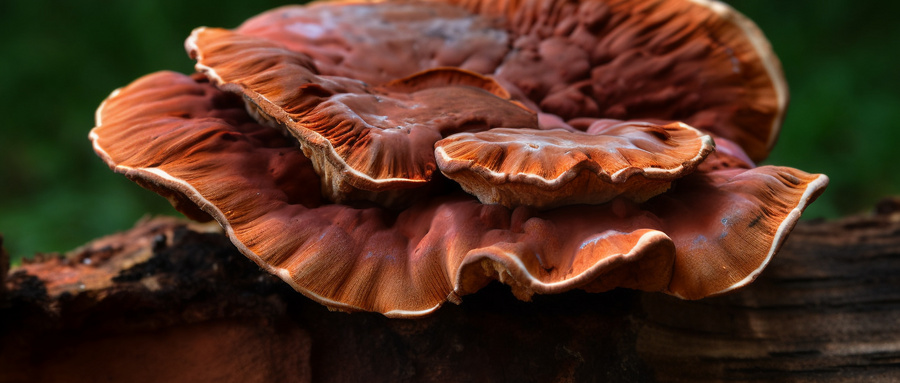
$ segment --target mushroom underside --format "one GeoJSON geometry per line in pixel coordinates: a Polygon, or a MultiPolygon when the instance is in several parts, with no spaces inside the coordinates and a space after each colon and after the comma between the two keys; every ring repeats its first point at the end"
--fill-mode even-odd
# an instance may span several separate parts
{"type": "Polygon", "coordinates": [[[680,178],[670,190],[641,204],[619,197],[603,204],[563,206],[542,211],[525,205],[512,208],[482,203],[459,189],[449,188],[400,210],[374,206],[363,207],[332,203],[321,197],[321,178],[297,142],[254,120],[246,111],[241,97],[218,89],[203,78],[162,72],[146,76],[115,93],[98,109],[97,125],[90,134],[95,150],[111,168],[182,203],[175,206],[197,215],[199,210],[220,222],[233,242],[244,254],[306,295],[334,309],[376,311],[391,316],[407,317],[428,314],[446,301],[473,292],[494,278],[512,286],[515,294],[524,299],[535,293],[553,293],[579,288],[596,292],[621,287],[663,292],[691,299],[722,293],[749,283],[769,261],[805,207],[825,188],[827,177],[775,166],[702,168],[680,178]]]}
{"type": "Polygon", "coordinates": [[[233,31],[198,27],[184,43],[199,72],[190,76],[165,71],[148,75],[111,94],[100,106],[90,138],[97,153],[113,170],[166,197],[180,211],[194,219],[218,221],[239,251],[307,296],[337,310],[378,312],[397,317],[422,316],[495,280],[507,283],[519,299],[576,289],[603,291],[619,287],[663,292],[690,300],[725,293],[749,284],[770,261],[803,211],[827,186],[828,177],[785,167],[756,165],[773,147],[787,104],[787,90],[779,62],[757,26],[726,5],[712,0],[530,0],[435,0],[429,1],[325,2],[279,8],[250,19],[233,31]]]}

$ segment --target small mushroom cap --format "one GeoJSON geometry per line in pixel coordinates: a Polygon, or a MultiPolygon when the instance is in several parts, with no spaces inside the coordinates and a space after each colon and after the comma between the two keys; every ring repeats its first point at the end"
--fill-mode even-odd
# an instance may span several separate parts
{"type": "Polygon", "coordinates": [[[211,79],[221,89],[243,95],[259,120],[284,129],[298,139],[304,152],[313,162],[322,179],[325,195],[337,203],[362,195],[370,200],[390,205],[410,194],[392,192],[417,187],[428,182],[436,167],[433,156],[433,144],[444,136],[461,131],[475,131],[498,127],[537,128],[537,116],[522,105],[508,100],[509,94],[495,81],[475,73],[453,68],[433,69],[377,86],[342,77],[320,76],[311,60],[303,54],[290,51],[268,41],[220,29],[198,28],[187,41],[188,52],[197,60],[197,68],[211,79]]]}
{"type": "Polygon", "coordinates": [[[481,204],[473,197],[458,191],[416,203],[401,211],[323,203],[319,191],[319,177],[299,147],[273,129],[256,123],[242,109],[241,100],[201,80],[165,71],[147,76],[111,95],[97,111],[97,125],[89,134],[95,150],[114,171],[178,195],[218,221],[241,252],[304,294],[334,309],[377,311],[389,316],[411,317],[429,314],[447,300],[454,301],[496,279],[509,284],[521,299],[536,293],[555,293],[577,288],[598,291],[619,287],[668,292],[689,299],[728,291],[751,281],[772,257],[805,206],[823,190],[828,178],[791,169],[770,166],[697,172],[683,178],[673,189],[641,205],[619,198],[602,205],[566,206],[544,211],[481,204]]]}
{"type": "Polygon", "coordinates": [[[682,123],[663,125],[638,122],[629,122],[605,126],[602,133],[596,134],[558,130],[498,129],[480,132],[456,134],[438,142],[435,151],[438,165],[443,174],[461,184],[466,191],[478,197],[482,203],[498,203],[508,207],[523,205],[544,208],[583,203],[597,204],[606,202],[620,195],[637,202],[642,202],[667,190],[672,181],[692,172],[714,149],[712,138],[682,123]]]}

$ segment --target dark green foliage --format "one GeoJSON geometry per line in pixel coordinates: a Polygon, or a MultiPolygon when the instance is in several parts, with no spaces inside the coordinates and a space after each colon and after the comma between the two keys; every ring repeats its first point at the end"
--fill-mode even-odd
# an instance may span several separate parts
{"type": "Polygon", "coordinates": [[[144,190],[122,176],[112,173],[93,153],[86,135],[93,125],[95,109],[110,92],[145,74],[164,69],[190,73],[193,64],[182,48],[184,39],[193,28],[201,25],[234,27],[248,17],[284,3],[273,1],[232,2],[226,5],[210,0],[188,2],[172,0],[110,1],[75,1],[0,1],[0,91],[2,114],[0,125],[0,231],[6,239],[5,245],[15,259],[36,252],[66,251],[96,237],[129,227],[139,218],[147,214],[177,214],[162,197],[144,190]]]}
{"type": "Polygon", "coordinates": [[[830,186],[817,202],[811,205],[804,217],[834,217],[869,210],[881,197],[900,194],[900,171],[893,169],[900,157],[900,74],[898,69],[900,29],[895,19],[900,12],[900,5],[867,0],[857,1],[848,0],[825,2],[806,0],[781,1],[775,0],[733,0],[728,2],[755,21],[766,34],[783,64],[791,91],[791,102],[778,144],[766,163],[790,166],[810,172],[826,173],[831,179],[830,186]]]}

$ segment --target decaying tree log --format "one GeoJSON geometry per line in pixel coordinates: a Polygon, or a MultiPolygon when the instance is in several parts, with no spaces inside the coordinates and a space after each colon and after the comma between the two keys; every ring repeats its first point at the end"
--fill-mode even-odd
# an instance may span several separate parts
{"type": "Polygon", "coordinates": [[[499,283],[464,298],[461,306],[447,305],[428,318],[413,320],[389,319],[377,314],[330,312],[260,270],[211,228],[166,218],[142,221],[131,231],[97,240],[63,257],[47,256],[9,272],[0,305],[0,382],[37,381],[46,382],[69,381],[189,382],[216,381],[346,382],[353,381],[417,382],[440,381],[503,382],[695,381],[714,380],[900,380],[900,204],[895,199],[879,205],[877,214],[828,222],[801,222],[771,265],[753,285],[729,296],[686,302],[662,295],[621,290],[602,294],[575,292],[554,296],[536,296],[532,302],[519,302],[499,283]]]}
{"type": "MultiPolygon", "coordinates": [[[[3,246],[3,238],[0,234],[0,281],[5,281],[5,278],[8,273],[8,270],[10,266],[10,259],[9,255],[3,246]]],[[[7,296],[6,291],[6,283],[0,283],[0,309],[4,308],[8,302],[4,299],[7,296]]]]}

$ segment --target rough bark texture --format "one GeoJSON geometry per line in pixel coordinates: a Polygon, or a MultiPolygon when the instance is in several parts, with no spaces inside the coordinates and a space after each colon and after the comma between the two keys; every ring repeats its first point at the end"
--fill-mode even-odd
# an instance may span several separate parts
{"type": "Polygon", "coordinates": [[[444,382],[563,382],[739,380],[743,381],[900,380],[900,200],[888,200],[878,206],[876,214],[830,222],[801,222],[771,265],[753,285],[729,296],[686,302],[662,295],[620,290],[602,294],[575,292],[552,296],[535,296],[532,302],[517,301],[505,286],[495,285],[463,299],[462,305],[447,305],[428,318],[413,320],[389,319],[377,314],[331,312],[298,294],[239,254],[223,236],[207,228],[167,218],[141,222],[131,231],[98,240],[63,257],[46,256],[10,272],[6,279],[7,292],[0,289],[0,382],[117,381],[142,382],[266,381],[295,382],[444,382]]]}
{"type": "MultiPolygon", "coordinates": [[[[10,266],[10,260],[9,255],[3,246],[3,237],[4,236],[0,235],[0,281],[5,281],[5,278],[8,273],[8,270],[10,266]]],[[[0,309],[4,308],[6,304],[5,297],[7,296],[6,291],[6,283],[0,283],[0,309]]]]}

